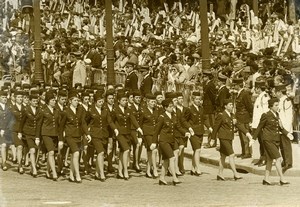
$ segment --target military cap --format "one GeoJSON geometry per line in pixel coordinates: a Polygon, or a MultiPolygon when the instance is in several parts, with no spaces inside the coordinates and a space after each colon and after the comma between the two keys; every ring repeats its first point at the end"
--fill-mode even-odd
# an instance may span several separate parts
{"type": "Polygon", "coordinates": [[[145,96],[147,99],[154,100],[156,99],[156,96],[152,94],[148,93],[150,94],[146,94],[146,96],[145,96]]]}
{"type": "Polygon", "coordinates": [[[132,94],[134,97],[137,96],[141,96],[141,92],[138,90],[134,90],[132,93],[132,94]]]}
{"type": "Polygon", "coordinates": [[[8,96],[8,92],[6,91],[1,90],[0,92],[0,96],[8,96]]]}
{"type": "Polygon", "coordinates": [[[96,101],[104,98],[104,91],[97,91],[95,95],[94,96],[94,100],[96,101]]]}
{"type": "Polygon", "coordinates": [[[162,92],[161,91],[157,91],[153,94],[157,97],[158,95],[162,95],[162,92]]]}
{"type": "Polygon", "coordinates": [[[233,84],[242,84],[243,82],[243,78],[233,78],[232,83],[233,84]]]}
{"type": "Polygon", "coordinates": [[[224,103],[224,106],[228,105],[229,103],[233,103],[233,100],[231,99],[225,99],[223,105],[224,103]]]}
{"type": "Polygon", "coordinates": [[[279,102],[279,99],[277,98],[270,98],[272,99],[268,100],[268,105],[270,107],[268,108],[273,107],[274,103],[279,102]]]}
{"type": "Polygon", "coordinates": [[[266,86],[266,82],[262,80],[256,80],[255,83],[255,87],[265,87],[266,86]]]}
{"type": "Polygon", "coordinates": [[[168,99],[170,99],[177,98],[177,94],[173,92],[166,92],[165,94],[165,98],[168,99]]]}
{"type": "Polygon", "coordinates": [[[176,92],[176,97],[183,97],[183,93],[181,92],[176,92]]]}
{"type": "Polygon", "coordinates": [[[120,100],[122,98],[128,98],[128,94],[122,91],[123,92],[119,92],[117,95],[117,99],[120,100]]]}
{"type": "Polygon", "coordinates": [[[32,95],[39,95],[39,93],[40,95],[39,90],[31,90],[30,93],[32,95]]]}
{"type": "Polygon", "coordinates": [[[285,84],[281,84],[276,86],[275,85],[275,90],[278,91],[286,91],[287,89],[286,90],[286,85],[285,84]]]}
{"type": "Polygon", "coordinates": [[[171,98],[168,98],[162,101],[162,105],[163,107],[167,107],[172,103],[173,103],[171,98]]]}
{"type": "Polygon", "coordinates": [[[55,98],[55,96],[53,92],[54,91],[47,91],[45,95],[45,101],[47,104],[50,100],[55,98]]]}
{"type": "Polygon", "coordinates": [[[69,99],[76,97],[77,99],[79,96],[78,97],[78,92],[76,90],[73,90],[69,91],[69,95],[68,93],[69,99]]]}
{"type": "Polygon", "coordinates": [[[195,91],[191,93],[193,94],[191,95],[196,96],[201,96],[201,93],[199,91],[195,91]]]}
{"type": "Polygon", "coordinates": [[[15,96],[22,95],[23,95],[23,92],[20,90],[15,90],[14,93],[15,96]]]}
{"type": "Polygon", "coordinates": [[[67,97],[67,91],[65,90],[61,90],[58,92],[58,96],[63,97],[67,97]]]}
{"type": "Polygon", "coordinates": [[[88,96],[89,98],[89,93],[87,92],[82,92],[81,95],[82,98],[88,96]]]}

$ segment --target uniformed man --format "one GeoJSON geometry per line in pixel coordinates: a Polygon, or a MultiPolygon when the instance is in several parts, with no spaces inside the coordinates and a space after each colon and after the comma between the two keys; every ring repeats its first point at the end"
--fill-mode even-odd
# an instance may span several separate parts
{"type": "Polygon", "coordinates": [[[132,62],[127,62],[125,66],[127,74],[127,76],[125,82],[125,89],[129,91],[136,90],[138,89],[138,77],[136,73],[136,65],[132,62]]]}
{"type": "Polygon", "coordinates": [[[149,66],[143,66],[142,65],[141,70],[143,77],[143,79],[140,86],[140,89],[142,97],[145,97],[146,94],[150,94],[152,93],[153,81],[151,74],[151,72],[149,70],[149,66]]]}
{"type": "Polygon", "coordinates": [[[216,110],[218,114],[224,110],[224,102],[225,100],[230,98],[231,95],[230,94],[228,87],[226,86],[226,82],[228,78],[228,77],[224,75],[221,73],[218,74],[218,79],[217,83],[218,89],[216,96],[216,102],[215,100],[216,106],[216,110]]]}

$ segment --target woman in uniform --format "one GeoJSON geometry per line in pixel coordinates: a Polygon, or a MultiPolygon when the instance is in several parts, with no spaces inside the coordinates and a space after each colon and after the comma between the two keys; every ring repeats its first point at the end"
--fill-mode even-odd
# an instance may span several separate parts
{"type": "Polygon", "coordinates": [[[18,172],[23,175],[24,171],[22,164],[23,149],[26,145],[26,141],[22,135],[19,131],[21,121],[24,115],[24,107],[22,103],[23,101],[23,95],[21,91],[15,91],[14,95],[15,97],[15,105],[11,105],[11,110],[10,108],[13,118],[12,131],[12,135],[14,143],[16,147],[17,158],[18,168],[18,172]]]}
{"type": "Polygon", "coordinates": [[[184,134],[187,136],[191,135],[187,132],[186,134],[180,126],[177,121],[176,115],[172,113],[174,105],[171,99],[167,99],[162,102],[162,106],[164,107],[165,111],[162,115],[160,115],[158,119],[158,123],[155,129],[152,142],[150,149],[152,150],[156,148],[156,144],[159,136],[159,147],[162,154],[163,164],[159,181],[159,185],[167,185],[165,178],[166,171],[168,167],[173,178],[173,185],[181,183],[178,179],[175,172],[175,159],[174,152],[175,138],[174,129],[177,128],[184,134]]]}
{"type": "Polygon", "coordinates": [[[63,144],[63,143],[62,139],[58,140],[58,132],[59,116],[59,112],[57,108],[55,107],[56,105],[56,99],[52,91],[48,91],[45,95],[45,104],[43,108],[42,109],[42,117],[41,119],[38,127],[41,128],[41,136],[42,138],[48,154],[46,177],[47,179],[51,179],[50,172],[51,169],[52,173],[52,177],[53,181],[57,181],[58,176],[55,168],[55,164],[54,151],[56,146],[61,146],[59,147],[60,149],[63,144]]]}
{"type": "Polygon", "coordinates": [[[232,141],[234,138],[234,126],[235,124],[244,134],[245,132],[246,136],[251,138],[249,131],[248,132],[246,128],[239,127],[242,125],[236,125],[236,118],[235,120],[234,115],[232,112],[233,110],[233,101],[229,99],[225,99],[224,104],[225,110],[222,111],[224,112],[219,113],[217,117],[216,118],[212,134],[212,139],[216,140],[216,136],[218,133],[218,137],[220,141],[220,151],[219,172],[217,176],[217,180],[224,181],[226,180],[223,176],[223,171],[224,169],[226,156],[229,156],[229,163],[234,175],[234,179],[237,180],[243,178],[238,175],[238,174],[236,170],[234,159],[235,156],[232,145],[232,141]]]}
{"type": "Polygon", "coordinates": [[[153,177],[156,178],[158,177],[157,167],[156,165],[157,159],[157,155],[158,151],[157,148],[155,148],[151,150],[150,147],[152,143],[152,139],[154,132],[158,119],[159,116],[158,111],[155,107],[156,105],[156,96],[151,94],[147,94],[146,97],[146,105],[142,110],[140,121],[142,129],[144,134],[143,141],[147,150],[147,157],[148,163],[147,161],[146,177],[151,178],[153,177]],[[151,173],[152,169],[153,171],[153,176],[151,173]]]}
{"type": "Polygon", "coordinates": [[[284,129],[282,126],[281,119],[280,121],[278,112],[279,106],[279,99],[273,98],[268,101],[268,105],[270,109],[268,112],[263,114],[260,120],[258,127],[253,136],[253,139],[256,140],[260,132],[262,132],[262,137],[264,146],[266,151],[267,159],[265,174],[264,179],[262,183],[264,185],[271,185],[269,178],[272,167],[272,163],[275,158],[275,165],[277,172],[280,177],[280,185],[285,185],[290,183],[285,180],[283,175],[281,163],[282,158],[279,151],[280,141],[280,133],[285,134],[289,139],[293,138],[293,135],[284,129]]]}
{"type": "Polygon", "coordinates": [[[71,154],[70,174],[69,181],[74,182],[81,183],[82,181],[80,176],[79,167],[79,153],[81,146],[82,136],[87,135],[88,143],[91,141],[91,137],[87,133],[87,128],[86,123],[84,119],[85,118],[83,110],[79,108],[78,109],[79,99],[78,95],[76,91],[69,91],[69,106],[63,111],[59,131],[59,135],[61,140],[65,136],[66,141],[70,148],[71,154]]]}
{"type": "Polygon", "coordinates": [[[103,92],[97,92],[94,97],[95,104],[90,107],[87,113],[86,118],[88,125],[88,129],[89,129],[88,133],[92,139],[92,143],[97,153],[97,157],[96,168],[95,179],[99,180],[103,182],[105,181],[104,166],[104,152],[106,152],[107,147],[108,143],[109,133],[109,127],[114,131],[116,135],[118,135],[118,131],[116,127],[111,118],[109,111],[103,108],[104,100],[103,92]]]}
{"type": "Polygon", "coordinates": [[[20,124],[20,129],[19,131],[23,133],[25,136],[27,144],[29,149],[29,153],[31,164],[31,174],[33,177],[37,177],[36,158],[36,152],[40,143],[40,128],[38,128],[38,124],[42,118],[42,114],[41,110],[38,106],[39,100],[38,94],[34,93],[36,91],[32,91],[29,97],[29,104],[26,108],[24,114],[24,115],[20,124]]]}
{"type": "Polygon", "coordinates": [[[117,94],[118,104],[115,108],[114,114],[116,126],[119,132],[119,136],[118,134],[117,139],[120,148],[119,161],[118,173],[117,178],[122,179],[128,180],[129,178],[127,163],[128,164],[129,151],[131,148],[131,125],[133,125],[137,130],[139,133],[143,134],[142,130],[139,125],[135,117],[132,115],[130,110],[127,105],[128,103],[128,98],[127,94],[123,92],[120,92],[117,94]]]}

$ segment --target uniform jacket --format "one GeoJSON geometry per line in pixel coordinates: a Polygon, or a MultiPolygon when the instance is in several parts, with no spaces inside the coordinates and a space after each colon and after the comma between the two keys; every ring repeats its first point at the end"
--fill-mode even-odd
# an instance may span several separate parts
{"type": "Polygon", "coordinates": [[[132,73],[129,73],[125,81],[125,89],[130,90],[137,90],[138,88],[138,77],[135,72],[130,72],[132,73]]]}
{"type": "Polygon", "coordinates": [[[274,141],[280,141],[280,132],[286,135],[289,133],[284,128],[280,126],[280,121],[279,116],[276,116],[273,112],[269,111],[266,113],[262,114],[262,115],[257,128],[254,133],[253,138],[253,139],[257,139],[257,136],[258,138],[260,132],[262,132],[262,138],[263,140],[274,141]]]}
{"type": "Polygon", "coordinates": [[[40,108],[38,107],[36,107],[36,113],[34,114],[30,105],[28,105],[25,110],[24,115],[20,124],[20,129],[18,130],[26,135],[29,135],[34,136],[40,138],[40,130],[41,130],[38,126],[38,124],[42,118],[42,112],[40,108]]]}
{"type": "Polygon", "coordinates": [[[252,121],[253,105],[251,100],[251,96],[250,92],[249,92],[244,89],[243,88],[237,96],[235,102],[236,112],[236,116],[237,122],[243,124],[247,124],[251,122],[252,121]]]}
{"type": "MultiPolygon", "coordinates": [[[[231,113],[229,117],[229,115],[224,109],[223,112],[219,113],[216,118],[213,128],[212,137],[212,139],[215,139],[218,133],[218,138],[220,139],[224,139],[233,140],[234,138],[234,126],[235,126],[233,121],[234,117],[235,119],[234,114],[231,113]]],[[[239,128],[245,135],[248,131],[242,127],[239,128]]],[[[238,127],[239,127],[239,125],[235,125],[238,127]]]]}
{"type": "MultiPolygon", "coordinates": [[[[38,127],[39,128],[41,129],[40,134],[41,132],[41,136],[58,136],[58,132],[60,115],[58,109],[54,108],[52,113],[51,111],[47,105],[45,105],[41,110],[42,117],[39,122],[38,127]]],[[[61,139],[60,141],[62,141],[61,139]]]]}
{"type": "Polygon", "coordinates": [[[196,135],[200,135],[204,134],[205,130],[204,129],[204,124],[208,129],[210,126],[209,121],[205,115],[204,114],[204,110],[202,107],[198,107],[199,111],[198,111],[194,105],[190,105],[192,106],[187,110],[187,120],[189,125],[193,130],[196,135]]]}
{"type": "MultiPolygon", "coordinates": [[[[140,118],[142,113],[141,111],[141,107],[139,104],[138,108],[133,104],[129,107],[128,108],[130,109],[131,113],[136,119],[139,124],[140,124],[140,118]]],[[[131,125],[131,129],[135,130],[136,129],[132,123],[131,125]]]]}
{"type": "Polygon", "coordinates": [[[113,129],[112,130],[116,129],[116,127],[111,118],[110,113],[107,109],[102,108],[101,110],[101,114],[100,115],[98,111],[95,106],[94,104],[93,106],[91,106],[86,114],[86,118],[88,126],[88,134],[91,135],[92,138],[108,138],[109,136],[109,129],[113,129]]]}
{"type": "Polygon", "coordinates": [[[207,114],[211,114],[215,113],[215,99],[217,91],[216,92],[216,87],[213,81],[211,80],[204,86],[203,93],[204,91],[203,100],[203,105],[204,113],[207,114]]]}
{"type": "MultiPolygon", "coordinates": [[[[184,133],[189,128],[189,125],[187,121],[186,122],[187,116],[187,108],[185,107],[184,106],[182,112],[180,109],[176,107],[174,113],[176,115],[177,121],[181,128],[185,129],[185,130],[184,133]]],[[[178,128],[175,128],[175,137],[184,137],[185,135],[186,134],[182,133],[182,130],[179,130],[178,128]]]]}
{"type": "Polygon", "coordinates": [[[158,112],[158,110],[156,109],[153,110],[153,112],[152,114],[148,108],[149,107],[144,107],[142,110],[140,121],[140,124],[143,131],[143,134],[146,136],[153,135],[154,133],[155,128],[157,124],[159,115],[158,112]]]}
{"type": "Polygon", "coordinates": [[[18,109],[16,105],[11,105],[9,110],[10,110],[12,117],[12,122],[10,126],[10,130],[14,132],[19,132],[20,126],[20,124],[24,115],[24,108],[25,108],[23,104],[21,104],[21,110],[18,109]]]}
{"type": "Polygon", "coordinates": [[[2,108],[2,106],[0,106],[0,130],[4,130],[5,135],[6,134],[11,132],[8,131],[11,129],[11,125],[13,120],[11,119],[13,118],[9,108],[7,104],[5,105],[5,109],[2,108]]]}
{"type": "Polygon", "coordinates": [[[230,94],[229,90],[225,85],[221,87],[218,91],[216,97],[216,102],[215,100],[217,111],[218,112],[222,112],[224,109],[224,101],[225,99],[229,99],[231,95],[230,94]]]}
{"type": "Polygon", "coordinates": [[[183,128],[182,129],[180,125],[178,122],[175,114],[173,112],[172,115],[171,119],[166,113],[166,112],[159,116],[157,126],[156,124],[154,135],[153,133],[153,138],[152,143],[157,143],[158,141],[158,136],[160,142],[164,142],[173,143],[175,140],[175,128],[178,128],[183,135],[185,132],[183,128]]]}
{"type": "Polygon", "coordinates": [[[145,97],[145,95],[150,93],[152,92],[153,80],[151,76],[150,75],[149,73],[148,75],[146,75],[144,79],[142,81],[140,86],[140,90],[143,97],[145,97]]]}
{"type": "Polygon", "coordinates": [[[114,111],[115,123],[120,135],[129,134],[131,133],[131,126],[132,124],[135,128],[139,128],[139,125],[136,119],[129,108],[125,106],[124,113],[122,111],[119,106],[116,106],[114,111]]]}
{"type": "MultiPolygon", "coordinates": [[[[114,111],[114,107],[113,105],[112,110],[110,109],[107,103],[104,103],[103,108],[105,110],[108,112],[109,112],[111,118],[113,122],[114,124],[115,122],[114,111]]],[[[108,126],[109,136],[110,138],[113,137],[113,133],[114,135],[113,131],[110,126],[108,126]]]]}
{"type": "Polygon", "coordinates": [[[78,107],[76,110],[76,114],[74,113],[70,107],[69,105],[68,108],[67,106],[62,114],[61,122],[59,128],[59,136],[61,140],[63,136],[63,132],[65,132],[65,137],[80,137],[85,134],[86,136],[88,133],[87,127],[85,119],[85,114],[83,110],[78,107]]]}

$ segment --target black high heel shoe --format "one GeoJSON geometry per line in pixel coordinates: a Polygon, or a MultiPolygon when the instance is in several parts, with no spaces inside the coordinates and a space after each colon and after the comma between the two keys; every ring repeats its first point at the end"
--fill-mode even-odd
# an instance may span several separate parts
{"type": "Polygon", "coordinates": [[[168,185],[167,182],[160,180],[159,181],[159,185],[168,185]]]}
{"type": "Polygon", "coordinates": [[[75,179],[75,182],[79,184],[83,182],[82,181],[80,178],[80,180],[75,179]]]}
{"type": "Polygon", "coordinates": [[[152,175],[148,175],[148,174],[147,172],[145,176],[148,178],[153,178],[152,175]]]}
{"type": "Polygon", "coordinates": [[[124,179],[124,177],[119,175],[118,173],[117,175],[117,179],[124,179]]]}
{"type": "Polygon", "coordinates": [[[124,176],[124,180],[128,181],[129,180],[129,176],[127,177],[124,176]]]}
{"type": "Polygon", "coordinates": [[[22,167],[18,167],[18,173],[20,174],[24,174],[24,169],[22,167]]]}
{"type": "Polygon", "coordinates": [[[172,182],[174,186],[183,182],[180,181],[174,181],[172,182]]]}
{"type": "Polygon", "coordinates": [[[280,180],[280,185],[287,185],[291,183],[289,182],[284,182],[280,180]]]}
{"type": "Polygon", "coordinates": [[[53,177],[52,179],[53,181],[57,181],[58,179],[58,177],[53,177]]]}
{"type": "Polygon", "coordinates": [[[101,182],[105,182],[106,178],[101,178],[99,179],[101,182]]]}
{"type": "Polygon", "coordinates": [[[218,175],[217,176],[217,180],[220,181],[225,181],[225,178],[218,175]]]}
{"type": "Polygon", "coordinates": [[[234,180],[236,180],[234,181],[242,179],[242,177],[238,177],[234,176],[234,180]]]}
{"type": "Polygon", "coordinates": [[[30,172],[31,176],[34,178],[38,177],[37,176],[37,173],[30,172]]]}
{"type": "Polygon", "coordinates": [[[134,167],[136,168],[134,168],[137,173],[143,172],[142,171],[142,170],[136,166],[134,167]]]}
{"type": "Polygon", "coordinates": [[[263,180],[262,184],[265,185],[271,185],[271,183],[265,180],[263,180]]]}

